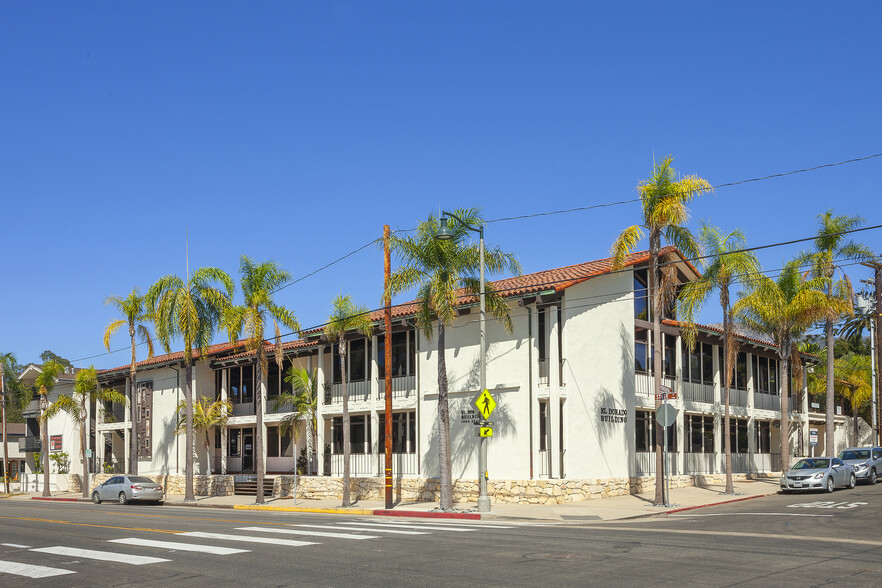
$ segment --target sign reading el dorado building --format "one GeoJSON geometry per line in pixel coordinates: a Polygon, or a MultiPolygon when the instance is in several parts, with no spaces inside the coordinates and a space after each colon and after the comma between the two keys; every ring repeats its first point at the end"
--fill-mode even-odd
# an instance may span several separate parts
{"type": "Polygon", "coordinates": [[[611,407],[600,407],[600,422],[619,423],[627,423],[627,409],[623,409],[611,407]]]}

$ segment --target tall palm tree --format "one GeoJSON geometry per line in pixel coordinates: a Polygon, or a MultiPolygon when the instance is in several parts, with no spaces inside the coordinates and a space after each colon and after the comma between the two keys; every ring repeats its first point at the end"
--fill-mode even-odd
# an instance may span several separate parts
{"type": "Polygon", "coordinates": [[[192,379],[194,350],[198,350],[201,357],[211,342],[220,318],[230,307],[234,286],[229,274],[217,268],[205,267],[196,269],[186,282],[176,275],[167,275],[159,279],[146,293],[146,304],[154,322],[157,337],[166,351],[171,352],[171,339],[180,336],[184,341],[185,369],[184,393],[187,407],[186,424],[185,490],[185,501],[195,501],[193,476],[195,441],[193,427],[193,402],[192,379]]]}
{"type": "MultiPolygon", "coordinates": [[[[672,165],[674,157],[668,156],[654,164],[652,175],[638,184],[637,189],[640,197],[643,216],[642,223],[627,227],[612,244],[613,269],[622,269],[627,255],[633,252],[644,236],[648,236],[650,257],[650,267],[648,285],[649,303],[653,325],[653,360],[654,386],[656,398],[660,397],[662,378],[662,342],[661,323],[663,311],[672,296],[673,264],[666,264],[667,273],[660,272],[659,255],[663,239],[689,257],[698,257],[699,246],[689,229],[684,226],[689,216],[687,204],[699,195],[712,191],[712,187],[708,181],[693,175],[679,178],[672,165]]],[[[662,449],[664,441],[663,427],[656,427],[656,472],[661,473],[664,468],[662,449]]],[[[654,504],[664,505],[664,483],[662,475],[656,475],[654,504]]],[[[656,400],[657,411],[662,401],[656,400]]]]}
{"type": "Polygon", "coordinates": [[[835,367],[834,381],[841,396],[849,400],[852,409],[853,425],[853,443],[855,447],[860,444],[859,438],[858,419],[859,411],[862,405],[872,398],[871,369],[871,360],[869,355],[850,354],[835,360],[835,367]]]}
{"type": "MultiPolygon", "coordinates": [[[[834,430],[834,343],[834,325],[842,315],[853,315],[852,306],[853,291],[849,279],[838,264],[843,258],[850,260],[869,261],[875,257],[873,251],[864,245],[851,240],[842,233],[859,227],[864,223],[864,219],[858,216],[834,216],[831,209],[818,216],[818,228],[814,251],[801,254],[801,261],[811,263],[811,274],[815,277],[823,280],[828,303],[827,311],[823,317],[827,349],[827,368],[826,429],[829,433],[834,430]],[[835,279],[837,269],[840,273],[840,279],[835,279]]],[[[825,455],[833,455],[835,450],[833,434],[826,434],[825,439],[825,455]]]]}
{"type": "Polygon", "coordinates": [[[83,498],[88,498],[90,494],[89,473],[89,461],[86,456],[86,446],[89,433],[89,418],[88,409],[92,402],[104,402],[125,403],[125,396],[111,388],[99,388],[97,384],[97,373],[94,365],[77,372],[72,395],[62,394],[41,413],[40,421],[47,421],[53,417],[61,411],[66,412],[80,428],[80,445],[83,468],[83,474],[81,486],[83,498]]]}
{"type": "Polygon", "coordinates": [[[690,349],[694,348],[696,335],[695,318],[703,304],[714,290],[719,290],[720,302],[723,312],[723,339],[726,370],[723,380],[725,468],[726,472],[726,493],[733,494],[734,488],[732,476],[729,390],[734,369],[733,352],[730,356],[735,337],[730,301],[730,286],[760,271],[755,254],[746,250],[746,240],[742,232],[737,229],[724,236],[717,227],[703,225],[700,232],[700,240],[705,254],[701,261],[703,273],[699,279],[686,285],[681,291],[679,299],[680,312],[678,316],[684,324],[683,337],[690,349]]]}
{"type": "Polygon", "coordinates": [[[274,356],[281,372],[283,364],[280,323],[295,332],[300,330],[300,326],[293,312],[283,306],[277,305],[273,299],[274,292],[290,281],[290,274],[279,268],[276,263],[269,261],[257,264],[243,254],[240,260],[240,279],[244,302],[241,306],[230,307],[222,320],[232,342],[237,342],[244,331],[246,349],[257,353],[255,405],[256,409],[256,431],[255,445],[257,480],[257,504],[265,503],[263,491],[265,471],[265,461],[263,420],[264,414],[264,393],[263,376],[267,371],[267,352],[264,336],[268,321],[272,321],[275,333],[274,356]]]}
{"type": "Polygon", "coordinates": [[[48,421],[43,415],[49,407],[48,396],[54,388],[58,376],[64,369],[63,365],[54,359],[48,361],[42,365],[41,370],[35,381],[35,385],[40,395],[40,400],[41,416],[40,416],[43,478],[43,487],[42,496],[47,497],[51,496],[49,488],[49,454],[48,421]]]}
{"type": "Polygon", "coordinates": [[[4,353],[0,355],[0,419],[2,419],[2,427],[1,431],[3,440],[3,468],[4,490],[6,494],[10,493],[9,485],[11,476],[8,464],[8,437],[7,432],[6,397],[6,375],[13,372],[8,368],[17,363],[13,353],[4,353]]]}
{"type": "MultiPolygon", "coordinates": [[[[436,239],[440,223],[437,217],[431,216],[425,221],[420,223],[415,236],[392,236],[391,245],[402,265],[391,275],[388,295],[393,295],[417,288],[416,326],[427,339],[432,339],[434,327],[437,326],[438,374],[439,462],[440,508],[445,509],[452,508],[453,490],[450,453],[450,423],[445,342],[445,327],[455,319],[455,311],[461,295],[480,296],[480,250],[477,244],[470,242],[470,231],[450,217],[446,224],[454,236],[448,240],[436,239]]],[[[513,254],[496,247],[485,250],[485,273],[489,275],[501,274],[506,271],[521,274],[521,267],[513,254]]],[[[488,282],[485,287],[486,308],[511,332],[512,326],[509,306],[488,282]]],[[[454,214],[473,227],[483,226],[484,222],[478,208],[455,210],[454,214]]]]}
{"type": "Polygon", "coordinates": [[[771,336],[777,346],[779,362],[781,393],[781,445],[782,467],[785,471],[790,466],[790,410],[788,405],[790,378],[788,368],[796,339],[813,323],[823,317],[827,311],[828,302],[823,290],[823,280],[806,281],[801,277],[798,260],[787,262],[777,281],[765,276],[752,279],[744,296],[733,305],[733,314],[750,326],[771,336]]]}
{"type": "Polygon", "coordinates": [[[148,358],[152,358],[154,353],[153,342],[150,332],[142,322],[151,320],[151,315],[145,311],[145,297],[140,295],[137,286],[125,299],[115,296],[107,297],[104,304],[114,306],[124,318],[111,321],[105,329],[103,341],[106,349],[110,352],[110,338],[123,326],[127,326],[131,344],[130,383],[130,417],[131,425],[130,448],[130,472],[134,475],[138,475],[138,459],[139,453],[138,432],[136,424],[138,419],[137,408],[136,353],[136,337],[147,346],[148,358]]]}
{"type": "Polygon", "coordinates": [[[343,418],[343,474],[342,478],[343,492],[343,507],[350,506],[350,469],[351,449],[349,403],[347,383],[348,378],[347,369],[347,334],[357,332],[370,337],[372,330],[372,326],[367,308],[363,306],[358,306],[353,303],[350,296],[337,295],[333,301],[333,311],[329,318],[324,330],[325,335],[329,341],[337,344],[340,369],[342,381],[343,418]]]}
{"type": "MultiPolygon", "coordinates": [[[[210,432],[216,428],[224,429],[233,410],[231,401],[213,400],[208,397],[203,396],[193,403],[193,415],[192,419],[194,431],[201,431],[204,435],[204,444],[209,466],[209,474],[213,473],[210,449],[210,432]]],[[[180,434],[186,430],[187,410],[186,402],[182,400],[177,406],[178,418],[178,423],[175,430],[176,434],[180,434]]]]}
{"type": "Polygon", "coordinates": [[[302,420],[306,422],[308,450],[310,462],[308,468],[308,473],[315,473],[317,469],[317,449],[318,445],[317,430],[318,382],[315,370],[311,373],[304,369],[291,365],[284,379],[292,385],[292,392],[285,391],[274,401],[274,410],[278,411],[282,406],[290,406],[293,410],[280,422],[280,431],[283,435],[290,431],[296,441],[299,430],[299,422],[302,420]]]}

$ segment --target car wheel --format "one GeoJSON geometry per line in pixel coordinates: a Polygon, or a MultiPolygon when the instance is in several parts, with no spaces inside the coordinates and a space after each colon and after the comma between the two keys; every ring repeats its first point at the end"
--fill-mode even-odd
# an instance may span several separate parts
{"type": "Polygon", "coordinates": [[[877,474],[875,468],[871,470],[869,479],[869,483],[873,485],[877,484],[877,474]]]}
{"type": "Polygon", "coordinates": [[[826,488],[826,492],[829,493],[833,493],[835,488],[834,480],[833,479],[830,475],[827,479],[826,488]]]}
{"type": "Polygon", "coordinates": [[[855,488],[856,484],[856,477],[854,473],[852,473],[849,479],[848,488],[851,489],[855,488]]]}
{"type": "Polygon", "coordinates": [[[120,505],[124,505],[128,503],[128,500],[126,495],[125,492],[120,492],[118,500],[120,505]]]}
{"type": "Polygon", "coordinates": [[[97,491],[92,493],[92,499],[93,503],[98,504],[102,502],[100,498],[99,494],[97,491]]]}

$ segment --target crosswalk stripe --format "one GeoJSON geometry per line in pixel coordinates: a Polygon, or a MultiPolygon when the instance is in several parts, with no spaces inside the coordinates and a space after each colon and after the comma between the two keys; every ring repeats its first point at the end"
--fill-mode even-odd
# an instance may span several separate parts
{"type": "Polygon", "coordinates": [[[49,567],[32,565],[15,562],[0,561],[0,573],[3,573],[27,577],[33,579],[45,578],[49,577],[76,573],[75,571],[49,567]]]}
{"type": "Polygon", "coordinates": [[[362,540],[365,539],[377,539],[377,536],[353,534],[351,533],[340,533],[300,530],[271,527],[244,527],[235,529],[241,531],[251,531],[275,533],[281,534],[302,535],[321,537],[362,540]]]}
{"type": "Polygon", "coordinates": [[[107,542],[148,547],[153,547],[181,551],[188,551],[219,555],[230,555],[238,553],[247,553],[249,550],[208,545],[186,543],[136,538],[124,538],[120,539],[109,540],[107,542]]]}
{"type": "Polygon", "coordinates": [[[0,543],[0,545],[8,547],[21,548],[26,549],[30,548],[30,546],[12,543],[0,543]]]}
{"type": "MultiPolygon", "coordinates": [[[[393,529],[385,529],[374,528],[370,529],[364,529],[364,531],[374,533],[383,533],[409,535],[425,535],[430,533],[423,531],[413,531],[393,529]]],[[[358,530],[347,527],[342,527],[327,525],[301,524],[292,525],[290,526],[313,528],[336,530],[358,530]]]]}
{"type": "Polygon", "coordinates": [[[29,551],[45,553],[70,557],[76,557],[103,561],[136,565],[143,565],[171,561],[167,559],[154,557],[131,555],[122,553],[83,549],[60,546],[52,546],[54,547],[35,548],[29,551]]]}
{"type": "Polygon", "coordinates": [[[178,536],[187,537],[228,540],[279,545],[296,547],[319,544],[314,542],[280,539],[272,537],[266,537],[226,534],[202,532],[185,532],[177,534],[178,536]]]}
{"type": "Polygon", "coordinates": [[[422,525],[405,524],[385,523],[380,523],[342,522],[341,524],[373,527],[392,528],[418,529],[423,530],[449,531],[456,532],[472,532],[476,529],[466,528],[462,528],[422,525]]]}
{"type": "MultiPolygon", "coordinates": [[[[510,526],[490,524],[453,523],[437,521],[433,521],[425,523],[437,527],[446,527],[469,528],[484,530],[491,529],[489,530],[500,529],[511,529],[515,527],[510,526]]],[[[407,524],[407,521],[402,521],[397,520],[388,522],[388,524],[407,524]]]]}

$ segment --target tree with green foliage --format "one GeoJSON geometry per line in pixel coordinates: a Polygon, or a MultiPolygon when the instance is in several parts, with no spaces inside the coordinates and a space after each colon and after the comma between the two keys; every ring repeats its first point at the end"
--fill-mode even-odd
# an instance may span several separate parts
{"type": "MultiPolygon", "coordinates": [[[[480,246],[470,241],[471,232],[453,218],[447,218],[447,226],[454,237],[443,240],[436,239],[440,224],[438,217],[430,216],[427,220],[420,223],[415,236],[391,236],[391,247],[402,264],[391,276],[387,295],[391,296],[413,289],[417,289],[415,325],[427,339],[431,339],[437,326],[439,463],[440,508],[452,509],[453,489],[450,452],[450,423],[446,361],[446,326],[455,321],[457,305],[464,303],[465,296],[480,296],[480,246]]],[[[521,267],[514,255],[497,248],[485,248],[485,273],[490,276],[509,271],[520,275],[521,267]]],[[[487,310],[503,323],[509,334],[512,328],[510,309],[501,295],[487,281],[484,292],[487,310]]],[[[471,227],[483,227],[484,221],[478,208],[455,210],[454,214],[471,227]]]]}
{"type": "MultiPolygon", "coordinates": [[[[845,233],[861,226],[865,220],[858,216],[834,216],[832,209],[818,216],[818,228],[814,251],[800,254],[801,261],[810,265],[810,275],[823,281],[828,304],[827,310],[823,318],[827,349],[827,396],[826,431],[834,431],[834,388],[835,384],[834,371],[834,325],[843,316],[853,315],[852,306],[853,290],[849,279],[840,265],[843,261],[869,261],[875,257],[873,251],[866,246],[851,240],[845,233]],[[837,270],[841,276],[836,279],[837,270]]],[[[835,450],[833,435],[825,435],[825,455],[833,455],[835,450]]]]}
{"type": "Polygon", "coordinates": [[[40,395],[40,404],[41,414],[40,419],[42,456],[43,482],[42,497],[51,497],[49,485],[49,454],[48,421],[44,416],[49,406],[48,398],[56,383],[58,375],[63,372],[64,366],[53,358],[43,364],[38,375],[35,380],[35,385],[40,395]]]}
{"type": "Polygon", "coordinates": [[[157,337],[167,352],[171,352],[171,340],[176,337],[182,337],[184,345],[185,367],[184,396],[186,405],[185,502],[195,501],[194,486],[194,461],[195,439],[193,427],[193,396],[192,383],[194,352],[198,350],[200,357],[204,356],[205,350],[210,344],[221,317],[230,308],[234,287],[233,281],[226,272],[216,268],[205,267],[197,269],[186,281],[175,275],[167,275],[159,279],[146,293],[146,303],[148,311],[153,318],[157,337]]]}
{"type": "MultiPolygon", "coordinates": [[[[625,229],[614,242],[611,249],[614,270],[622,268],[628,255],[634,252],[644,236],[648,236],[650,260],[647,306],[650,310],[653,327],[653,365],[655,397],[660,398],[662,378],[662,342],[661,323],[663,311],[673,299],[673,292],[675,267],[673,258],[665,257],[664,273],[659,259],[663,238],[668,244],[676,246],[686,257],[697,258],[700,251],[700,246],[685,224],[689,217],[687,204],[699,195],[713,191],[708,181],[693,175],[679,178],[673,166],[673,156],[668,156],[654,164],[652,175],[637,186],[642,210],[642,223],[633,225],[625,229]]],[[[662,450],[664,439],[664,427],[656,427],[656,479],[654,504],[661,505],[665,504],[663,478],[664,464],[662,450]]],[[[657,411],[662,401],[656,400],[657,411]]]]}
{"type": "Polygon", "coordinates": [[[264,429],[263,425],[264,409],[264,395],[263,377],[268,367],[265,331],[271,320],[274,328],[275,340],[273,347],[275,359],[281,373],[283,368],[280,323],[295,332],[300,331],[300,326],[293,312],[273,301],[273,294],[290,281],[290,274],[273,262],[255,263],[244,254],[240,260],[240,279],[244,303],[240,306],[230,306],[221,319],[232,343],[236,343],[244,332],[245,347],[250,351],[256,352],[257,358],[255,373],[256,389],[255,399],[256,415],[256,432],[255,445],[257,480],[257,504],[265,503],[263,488],[265,472],[264,429]]]}
{"type": "Polygon", "coordinates": [[[68,360],[56,354],[50,350],[45,350],[40,356],[41,362],[46,363],[53,361],[57,362],[59,364],[64,368],[72,369],[73,367],[72,363],[68,360]]]}
{"type": "Polygon", "coordinates": [[[781,391],[781,446],[782,466],[785,471],[790,465],[790,409],[788,405],[790,380],[789,364],[795,347],[794,342],[815,322],[824,316],[828,308],[828,302],[823,290],[823,280],[806,281],[801,278],[798,261],[791,261],[786,264],[776,281],[764,275],[748,281],[746,294],[733,305],[732,313],[751,327],[770,336],[776,344],[778,353],[781,391]]]}
{"type": "Polygon", "coordinates": [[[719,290],[720,302],[723,312],[723,342],[726,371],[723,378],[724,423],[723,428],[726,478],[726,494],[734,494],[730,430],[730,403],[729,392],[735,364],[735,333],[730,301],[730,286],[755,276],[761,268],[753,252],[747,250],[746,238],[739,229],[724,235],[717,227],[703,225],[699,234],[704,254],[701,260],[703,275],[697,280],[686,284],[680,291],[678,316],[683,324],[683,338],[689,348],[694,349],[697,331],[694,321],[704,303],[714,290],[719,290]]]}
{"type": "Polygon", "coordinates": [[[47,408],[41,415],[41,421],[47,421],[62,411],[67,413],[78,426],[80,430],[80,445],[83,468],[83,476],[81,482],[82,496],[88,499],[90,490],[89,477],[89,461],[86,455],[87,440],[89,435],[89,408],[92,403],[105,402],[125,403],[125,396],[114,389],[99,387],[97,381],[97,372],[94,366],[77,371],[71,395],[61,394],[47,408]]]}
{"type": "Polygon", "coordinates": [[[351,504],[350,490],[351,463],[351,438],[348,389],[347,356],[348,341],[347,336],[354,333],[360,333],[366,336],[371,336],[372,326],[367,308],[363,306],[358,306],[353,303],[350,296],[337,295],[333,301],[333,312],[328,318],[324,331],[325,335],[330,342],[337,344],[342,383],[342,391],[343,413],[342,417],[343,437],[343,473],[342,477],[343,493],[342,506],[347,507],[351,504]]]}
{"type": "Polygon", "coordinates": [[[309,460],[307,473],[312,474],[317,472],[317,449],[318,445],[317,430],[318,380],[315,370],[311,373],[305,369],[292,366],[288,369],[285,380],[292,385],[292,390],[283,392],[274,402],[274,411],[278,411],[284,407],[290,407],[291,412],[283,418],[280,424],[280,431],[283,435],[289,432],[296,441],[299,433],[299,422],[304,421],[306,426],[309,460]]]}
{"type": "Polygon", "coordinates": [[[871,358],[867,355],[849,354],[841,358],[835,360],[834,367],[835,371],[834,378],[836,389],[840,396],[848,400],[851,407],[853,420],[853,446],[860,446],[858,421],[860,409],[872,398],[871,358]]]}
{"type": "MultiPolygon", "coordinates": [[[[193,405],[194,410],[192,419],[194,431],[201,431],[204,435],[204,446],[209,466],[209,474],[214,473],[212,468],[210,434],[216,428],[221,429],[225,428],[233,409],[230,401],[217,400],[213,401],[210,397],[201,396],[193,405]]],[[[186,401],[182,400],[177,406],[178,421],[175,431],[177,435],[186,431],[187,413],[186,401]]]]}
{"type": "Polygon", "coordinates": [[[139,448],[137,423],[138,419],[137,407],[136,350],[136,339],[140,339],[141,343],[147,345],[147,358],[152,358],[154,353],[153,342],[149,329],[142,323],[151,320],[151,316],[146,310],[145,297],[140,295],[137,288],[133,288],[132,292],[125,298],[114,296],[109,297],[105,300],[105,304],[115,307],[123,318],[111,321],[105,329],[103,342],[106,349],[110,352],[110,339],[123,326],[127,326],[131,348],[130,375],[130,418],[131,422],[130,451],[130,473],[138,475],[138,466],[139,448]]]}

